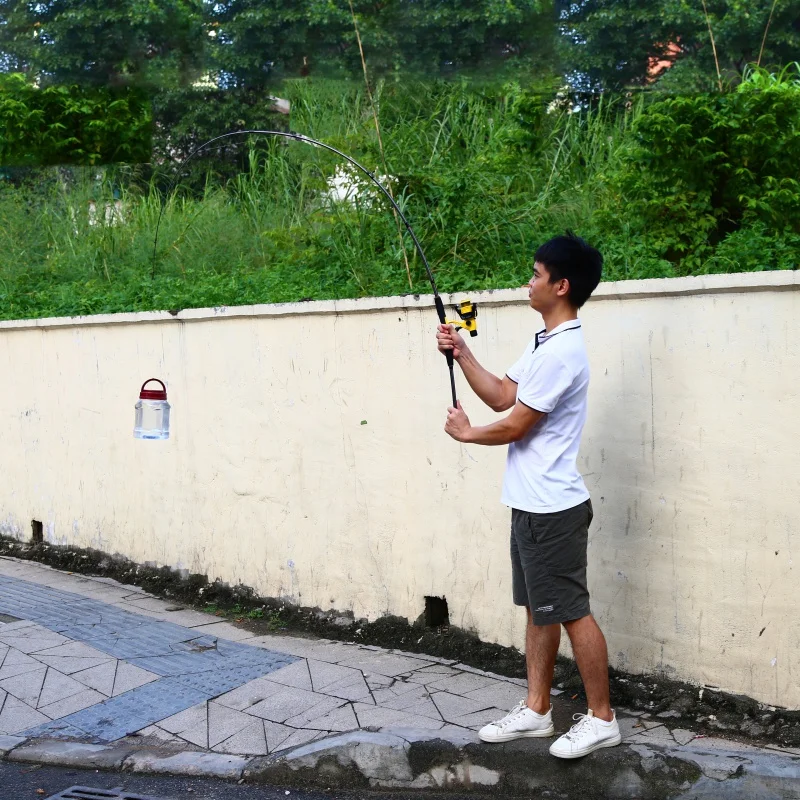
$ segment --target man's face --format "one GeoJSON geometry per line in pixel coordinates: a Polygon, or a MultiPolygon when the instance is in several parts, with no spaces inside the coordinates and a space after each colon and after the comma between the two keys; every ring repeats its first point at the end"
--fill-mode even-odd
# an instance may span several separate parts
{"type": "Polygon", "coordinates": [[[550,274],[546,266],[539,262],[535,262],[533,276],[528,284],[530,306],[535,310],[541,313],[546,312],[558,302],[559,290],[564,281],[558,281],[550,284],[550,274]]]}

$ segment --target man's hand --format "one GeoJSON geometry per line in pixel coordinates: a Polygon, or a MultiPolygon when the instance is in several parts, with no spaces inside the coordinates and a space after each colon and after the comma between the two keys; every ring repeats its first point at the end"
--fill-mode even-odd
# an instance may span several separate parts
{"type": "Polygon", "coordinates": [[[445,426],[445,432],[457,441],[464,442],[468,441],[469,434],[471,430],[471,424],[466,414],[462,409],[460,401],[457,401],[457,408],[449,407],[448,414],[445,426]]]}
{"type": "Polygon", "coordinates": [[[458,360],[464,352],[468,350],[467,346],[460,334],[456,330],[452,325],[442,325],[440,324],[437,329],[437,345],[440,352],[445,353],[449,351],[453,353],[453,359],[458,360]]]}

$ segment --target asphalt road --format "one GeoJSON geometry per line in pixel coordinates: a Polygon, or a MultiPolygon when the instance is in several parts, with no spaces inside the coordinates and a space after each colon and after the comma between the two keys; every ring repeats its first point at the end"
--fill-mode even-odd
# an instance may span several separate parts
{"type": "Polygon", "coordinates": [[[161,800],[421,800],[437,800],[444,797],[448,800],[487,800],[477,795],[461,796],[428,792],[408,794],[360,792],[356,793],[299,791],[282,787],[255,786],[217,780],[189,779],[181,777],[155,777],[118,773],[80,770],[54,767],[16,764],[0,761],[0,800],[43,800],[76,785],[100,789],[119,789],[161,800]]]}

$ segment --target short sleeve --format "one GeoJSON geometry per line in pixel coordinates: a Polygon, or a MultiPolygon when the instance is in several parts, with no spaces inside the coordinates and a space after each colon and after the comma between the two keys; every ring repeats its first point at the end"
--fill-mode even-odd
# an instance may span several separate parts
{"type": "MultiPolygon", "coordinates": [[[[522,377],[517,390],[517,400],[534,409],[546,413],[551,413],[564,393],[572,385],[574,377],[571,371],[561,359],[545,351],[540,353],[539,357],[533,359],[522,377]]],[[[509,377],[513,377],[509,372],[509,377]]]]}

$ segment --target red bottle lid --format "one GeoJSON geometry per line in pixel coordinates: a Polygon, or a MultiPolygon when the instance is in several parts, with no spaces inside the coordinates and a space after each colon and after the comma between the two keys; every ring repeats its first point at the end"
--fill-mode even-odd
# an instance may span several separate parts
{"type": "Polygon", "coordinates": [[[139,399],[148,400],[167,400],[167,395],[166,388],[164,384],[161,380],[153,378],[154,379],[148,379],[142,386],[140,392],[139,399]],[[151,382],[158,382],[162,388],[157,390],[155,389],[145,389],[145,386],[151,382]]]}

